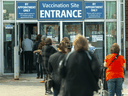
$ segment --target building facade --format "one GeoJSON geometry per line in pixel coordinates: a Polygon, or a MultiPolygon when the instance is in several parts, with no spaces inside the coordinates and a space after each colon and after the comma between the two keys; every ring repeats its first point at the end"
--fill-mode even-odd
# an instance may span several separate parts
{"type": "MultiPolygon", "coordinates": [[[[113,43],[118,43],[121,49],[120,54],[123,55],[126,60],[127,55],[128,55],[126,51],[128,50],[125,46],[125,37],[127,42],[127,27],[125,28],[125,20],[127,21],[127,19],[125,19],[125,4],[126,6],[125,0],[83,0],[63,0],[65,1],[59,0],[24,0],[0,0],[0,18],[0,32],[0,54],[1,52],[0,59],[0,75],[9,74],[17,74],[20,72],[16,70],[24,70],[24,57],[22,53],[21,55],[21,46],[22,48],[21,42],[23,41],[25,33],[26,34],[28,34],[30,39],[32,39],[34,43],[35,42],[35,38],[37,34],[45,35],[53,40],[53,45],[56,46],[61,41],[63,37],[67,37],[71,40],[69,41],[72,42],[76,34],[81,34],[87,38],[92,45],[96,47],[96,55],[99,60],[99,61],[102,65],[107,54],[110,54],[110,48],[113,43]],[[126,29],[126,37],[125,34],[125,29],[126,29]],[[125,55],[126,52],[126,57],[125,55]]],[[[127,6],[126,9],[127,11],[127,6]]]]}

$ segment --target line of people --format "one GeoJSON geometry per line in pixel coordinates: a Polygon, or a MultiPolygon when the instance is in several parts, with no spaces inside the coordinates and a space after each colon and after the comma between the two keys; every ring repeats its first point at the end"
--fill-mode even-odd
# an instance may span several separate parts
{"type": "MultiPolygon", "coordinates": [[[[40,76],[44,80],[40,82],[45,82],[45,94],[52,94],[51,87],[52,85],[54,93],[54,96],[58,96],[59,92],[63,96],[93,96],[93,92],[98,90],[98,81],[101,76],[101,67],[94,53],[95,48],[91,47],[90,49],[89,47],[89,43],[87,39],[79,34],[74,38],[73,47],[71,47],[70,40],[66,37],[64,37],[58,46],[58,47],[57,51],[52,45],[52,41],[50,38],[46,38],[46,36],[37,35],[37,42],[35,43],[33,48],[34,52],[33,52],[36,56],[35,60],[37,64],[37,80],[40,76]],[[52,83],[49,82],[52,81],[52,83]],[[40,72],[39,70],[40,67],[40,72]]],[[[118,44],[115,44],[111,46],[111,54],[107,56],[106,57],[105,62],[104,64],[107,69],[106,74],[106,79],[108,86],[108,88],[109,96],[114,96],[114,92],[115,94],[116,92],[117,96],[121,96],[122,85],[124,78],[124,73],[123,68],[125,68],[125,60],[119,53],[120,50],[118,44]],[[118,57],[114,60],[113,60],[116,56],[118,53],[118,57]],[[120,83],[116,81],[121,81],[120,83]]]]}

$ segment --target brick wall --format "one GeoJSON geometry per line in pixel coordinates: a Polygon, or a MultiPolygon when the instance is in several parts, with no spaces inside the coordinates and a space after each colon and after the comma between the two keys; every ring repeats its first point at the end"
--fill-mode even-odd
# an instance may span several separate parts
{"type": "MultiPolygon", "coordinates": [[[[125,33],[126,31],[125,36],[127,42],[128,40],[128,0],[125,0],[125,33]]],[[[126,64],[127,68],[126,68],[128,71],[128,48],[126,48],[126,64]]]]}

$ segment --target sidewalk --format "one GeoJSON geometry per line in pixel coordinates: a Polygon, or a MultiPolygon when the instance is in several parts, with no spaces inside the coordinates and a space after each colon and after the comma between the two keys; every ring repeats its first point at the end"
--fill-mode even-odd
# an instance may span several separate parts
{"type": "MultiPolygon", "coordinates": [[[[21,74],[20,79],[21,80],[15,80],[14,81],[13,76],[4,76],[0,77],[0,96],[54,96],[52,95],[45,95],[45,91],[43,90],[45,90],[44,83],[40,83],[40,81],[43,79],[36,79],[36,74],[21,74]]],[[[127,71],[125,76],[125,80],[123,86],[123,92],[125,95],[123,96],[128,96],[128,71],[127,71]]],[[[94,96],[100,96],[99,94],[95,94],[94,96]]]]}

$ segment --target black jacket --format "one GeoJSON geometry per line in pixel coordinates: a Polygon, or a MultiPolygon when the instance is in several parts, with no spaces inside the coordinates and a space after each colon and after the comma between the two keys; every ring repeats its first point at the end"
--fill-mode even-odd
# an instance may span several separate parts
{"type": "Polygon", "coordinates": [[[49,64],[49,72],[52,73],[53,83],[53,88],[58,89],[60,89],[61,82],[61,78],[58,72],[59,63],[64,57],[66,55],[61,52],[58,52],[50,56],[48,66],[49,64]]]}
{"type": "Polygon", "coordinates": [[[50,45],[45,45],[44,47],[43,45],[42,52],[42,60],[43,62],[42,63],[44,68],[46,72],[45,71],[45,75],[47,71],[48,73],[48,61],[50,56],[56,52],[57,52],[55,48],[50,45]]]}
{"type": "Polygon", "coordinates": [[[94,84],[96,82],[94,76],[94,74],[98,83],[98,79],[100,71],[100,65],[99,65],[97,60],[94,55],[90,53],[91,56],[94,61],[95,59],[96,64],[95,65],[91,65],[90,61],[88,60],[90,60],[85,52],[86,51],[81,51],[77,52],[75,51],[69,56],[66,66],[66,76],[63,80],[63,84],[61,85],[64,85],[63,90],[63,95],[61,96],[92,96],[94,89],[93,87],[95,87],[94,84]]]}
{"type": "MultiPolygon", "coordinates": [[[[38,50],[38,46],[41,41],[37,41],[34,43],[33,50],[33,51],[38,50]]],[[[36,53],[34,53],[34,65],[36,65],[37,61],[38,54],[36,53]]]]}
{"type": "Polygon", "coordinates": [[[38,50],[38,46],[41,41],[37,41],[34,43],[33,50],[33,51],[38,50]]]}

